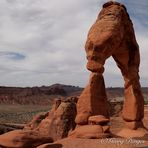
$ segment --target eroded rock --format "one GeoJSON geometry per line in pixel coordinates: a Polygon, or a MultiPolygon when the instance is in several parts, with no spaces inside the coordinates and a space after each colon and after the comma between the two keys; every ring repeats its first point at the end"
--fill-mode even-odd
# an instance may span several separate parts
{"type": "Polygon", "coordinates": [[[35,116],[30,123],[27,124],[23,130],[15,130],[2,135],[0,135],[0,146],[6,147],[17,148],[32,148],[40,145],[45,143],[49,143],[53,141],[67,137],[69,132],[73,130],[74,129],[76,124],[75,124],[74,120],[76,115],[76,105],[75,101],[78,99],[73,99],[68,98],[70,99],[63,101],[65,100],[56,99],[55,103],[50,111],[46,113],[41,113],[35,116]]]}
{"type": "Polygon", "coordinates": [[[108,124],[110,120],[107,118],[106,118],[102,115],[98,115],[94,116],[90,116],[88,119],[88,124],[92,124],[93,126],[93,124],[98,125],[107,125],[108,124]]]}
{"type": "Polygon", "coordinates": [[[37,130],[40,132],[42,132],[46,135],[53,137],[54,140],[57,140],[62,138],[67,137],[68,133],[75,128],[75,124],[74,120],[76,115],[76,105],[73,101],[71,102],[61,102],[61,103],[57,109],[51,115],[44,119],[42,121],[36,129],[37,130]]]}
{"type": "Polygon", "coordinates": [[[79,126],[73,131],[69,134],[69,137],[72,138],[83,138],[94,139],[105,138],[110,137],[110,134],[109,133],[105,133],[102,126],[98,125],[82,125],[84,126],[79,126]]]}
{"type": "Polygon", "coordinates": [[[49,112],[45,113],[41,113],[35,116],[31,122],[25,127],[25,129],[34,130],[38,131],[39,133],[43,133],[44,135],[52,137],[55,140],[61,139],[62,138],[67,137],[68,133],[74,129],[76,124],[74,120],[76,115],[76,103],[78,99],[77,97],[71,97],[73,98],[63,99],[56,99],[54,104],[49,112]]]}
{"type": "Polygon", "coordinates": [[[44,135],[36,131],[30,130],[15,130],[10,132],[9,132],[2,135],[0,135],[0,146],[4,147],[17,148],[35,148],[35,147],[45,143],[53,142],[53,139],[51,137],[47,136],[44,135]]]}
{"type": "Polygon", "coordinates": [[[79,99],[77,105],[77,115],[75,120],[79,129],[79,125],[84,125],[84,126],[88,125],[88,120],[90,116],[102,115],[108,119],[109,113],[109,108],[107,104],[107,100],[104,81],[103,75],[105,62],[108,58],[112,56],[120,70],[124,79],[125,83],[125,97],[122,114],[123,119],[127,122],[131,122],[132,123],[127,125],[127,128],[131,128],[133,125],[135,129],[140,128],[141,124],[136,124],[132,125],[133,122],[142,122],[144,115],[144,99],[141,90],[139,79],[139,68],[140,60],[139,47],[137,42],[135,36],[133,25],[125,6],[124,5],[114,1],[109,1],[103,5],[103,8],[99,14],[95,22],[89,30],[85,47],[87,58],[87,69],[92,72],[90,78],[88,85],[86,86],[79,99]]]}

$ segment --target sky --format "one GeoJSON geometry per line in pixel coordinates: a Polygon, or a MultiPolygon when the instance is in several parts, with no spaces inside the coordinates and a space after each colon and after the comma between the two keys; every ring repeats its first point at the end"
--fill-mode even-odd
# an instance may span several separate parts
{"type": "MultiPolygon", "coordinates": [[[[87,35],[89,29],[94,22],[101,8],[103,3],[107,2],[107,0],[0,0],[0,86],[19,86],[23,87],[30,86],[35,86],[50,85],[55,83],[59,83],[84,87],[88,82],[90,73],[86,68],[86,56],[84,48],[87,35]]],[[[117,0],[126,5],[127,9],[134,24],[135,31],[137,40],[140,47],[141,59],[140,69],[141,85],[144,86],[148,86],[148,44],[148,15],[147,11],[148,5],[148,0],[117,0]]],[[[123,81],[120,71],[111,57],[106,61],[104,74],[105,80],[106,87],[123,87],[123,81]]]]}

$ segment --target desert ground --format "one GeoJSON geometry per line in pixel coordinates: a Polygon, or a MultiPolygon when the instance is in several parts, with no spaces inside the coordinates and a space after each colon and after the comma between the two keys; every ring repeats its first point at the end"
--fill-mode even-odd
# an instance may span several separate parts
{"type": "Polygon", "coordinates": [[[50,110],[50,106],[48,105],[44,106],[40,105],[9,105],[11,104],[7,105],[6,104],[4,105],[0,105],[0,123],[11,123],[24,124],[30,121],[34,115],[35,115],[41,112],[45,112],[50,110]]]}

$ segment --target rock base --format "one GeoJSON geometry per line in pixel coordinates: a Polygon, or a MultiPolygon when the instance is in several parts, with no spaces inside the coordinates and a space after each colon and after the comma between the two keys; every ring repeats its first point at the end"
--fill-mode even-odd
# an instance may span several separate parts
{"type": "Polygon", "coordinates": [[[138,128],[135,130],[127,128],[123,128],[118,134],[117,132],[117,136],[125,138],[141,138],[148,137],[148,129],[144,128],[138,128]]]}
{"type": "Polygon", "coordinates": [[[105,125],[104,129],[103,126],[97,125],[82,125],[84,126],[79,126],[73,131],[69,134],[69,138],[78,138],[91,139],[95,139],[106,138],[111,137],[111,134],[107,131],[109,130],[105,130],[107,129],[105,125]]]}

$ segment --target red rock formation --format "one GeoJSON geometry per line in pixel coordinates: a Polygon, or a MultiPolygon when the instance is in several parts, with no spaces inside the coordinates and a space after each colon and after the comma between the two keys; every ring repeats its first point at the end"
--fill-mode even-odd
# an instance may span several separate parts
{"type": "Polygon", "coordinates": [[[101,74],[93,73],[92,72],[89,83],[84,90],[81,95],[79,101],[78,99],[77,108],[77,113],[78,113],[75,120],[77,124],[83,125],[81,124],[87,124],[88,120],[88,117],[94,115],[103,115],[107,117],[109,117],[108,109],[107,98],[106,93],[104,87],[105,87],[104,82],[103,76],[101,74]]]}
{"type": "MultiPolygon", "coordinates": [[[[77,125],[81,125],[88,124],[88,120],[89,116],[96,115],[102,115],[108,118],[108,111],[106,95],[104,81],[102,75],[104,71],[104,66],[106,59],[112,56],[113,57],[123,76],[125,83],[125,99],[123,109],[123,113],[122,115],[124,120],[128,122],[142,122],[144,114],[144,100],[141,91],[141,87],[139,81],[139,64],[140,62],[139,47],[136,41],[135,35],[132,22],[130,18],[124,5],[117,2],[110,1],[104,4],[102,9],[98,16],[97,20],[90,29],[88,35],[85,47],[87,56],[87,69],[92,72],[91,77],[89,83],[83,91],[77,104],[77,115],[75,120],[77,125]]],[[[133,128],[137,128],[142,124],[135,124],[133,125],[138,126],[133,128]]]]}
{"type": "MultiPolygon", "coordinates": [[[[70,99],[67,101],[57,100],[56,104],[48,115],[45,115],[43,120],[40,120],[40,116],[39,116],[33,120],[32,125],[39,121],[40,122],[38,126],[30,126],[31,130],[12,131],[2,135],[0,135],[0,146],[5,147],[20,147],[22,148],[35,147],[47,142],[52,142],[52,139],[56,140],[61,139],[67,137],[68,133],[70,138],[101,138],[110,137],[109,124],[109,109],[107,103],[107,98],[105,88],[104,80],[103,78],[104,66],[106,59],[112,56],[116,62],[121,71],[125,81],[125,100],[123,110],[123,118],[126,122],[126,127],[118,133],[119,136],[126,137],[140,137],[144,136],[148,133],[146,129],[144,129],[142,121],[144,114],[144,100],[141,91],[139,80],[139,65],[140,61],[139,54],[139,48],[137,43],[135,37],[133,26],[125,7],[121,3],[111,1],[103,5],[103,8],[98,17],[95,23],[91,28],[88,34],[88,38],[85,47],[88,61],[87,66],[88,70],[92,72],[89,83],[81,95],[78,101],[77,106],[77,116],[75,120],[77,124],[75,130],[73,130],[75,126],[74,120],[76,113],[75,102],[73,102],[78,100],[75,98],[70,99]],[[72,132],[68,132],[72,130],[72,132]]],[[[48,145],[44,145],[40,147],[48,147],[48,145]]]]}
{"type": "Polygon", "coordinates": [[[32,148],[48,142],[49,144],[49,142],[53,142],[52,138],[48,136],[43,135],[43,134],[36,131],[30,130],[17,130],[13,131],[6,133],[2,135],[0,135],[0,147],[15,148],[32,148]]]}
{"type": "Polygon", "coordinates": [[[109,123],[109,119],[108,119],[101,115],[96,115],[98,116],[90,116],[88,119],[88,125],[77,125],[77,128],[69,134],[69,137],[72,138],[83,138],[96,139],[101,138],[110,137],[109,128],[110,128],[108,124],[109,123]]]}
{"type": "Polygon", "coordinates": [[[56,104],[52,111],[51,111],[47,117],[43,120],[42,121],[36,129],[37,130],[40,132],[42,132],[47,135],[52,137],[55,140],[61,139],[67,137],[68,133],[75,128],[75,124],[74,120],[76,115],[76,104],[72,101],[67,102],[61,101],[60,105],[58,99],[58,105],[56,104]]]}
{"type": "Polygon", "coordinates": [[[90,116],[88,119],[88,123],[93,125],[94,124],[99,125],[103,125],[107,124],[110,120],[101,115],[96,115],[98,116],[90,116]]]}
{"type": "Polygon", "coordinates": [[[102,126],[98,125],[82,125],[84,126],[80,126],[74,130],[74,131],[70,133],[69,137],[72,138],[84,138],[93,139],[104,138],[109,137],[111,136],[107,133],[104,133],[103,128],[102,126]]]}
{"type": "Polygon", "coordinates": [[[41,113],[35,116],[30,123],[27,124],[23,130],[15,130],[2,135],[0,135],[0,146],[5,147],[24,148],[28,148],[35,147],[48,142],[48,143],[57,140],[67,137],[69,132],[73,130],[74,129],[76,124],[75,124],[74,120],[76,115],[76,103],[78,99],[75,97],[73,97],[66,100],[59,100],[61,99],[56,100],[50,112],[45,113],[41,113]]]}
{"type": "Polygon", "coordinates": [[[66,100],[57,99],[50,112],[42,114],[39,114],[34,117],[30,123],[26,125],[25,129],[30,130],[34,130],[39,132],[40,133],[44,133],[45,136],[51,137],[55,140],[56,140],[67,137],[68,133],[75,128],[75,124],[74,120],[76,115],[76,104],[77,100],[76,97],[73,97],[66,100]]]}

